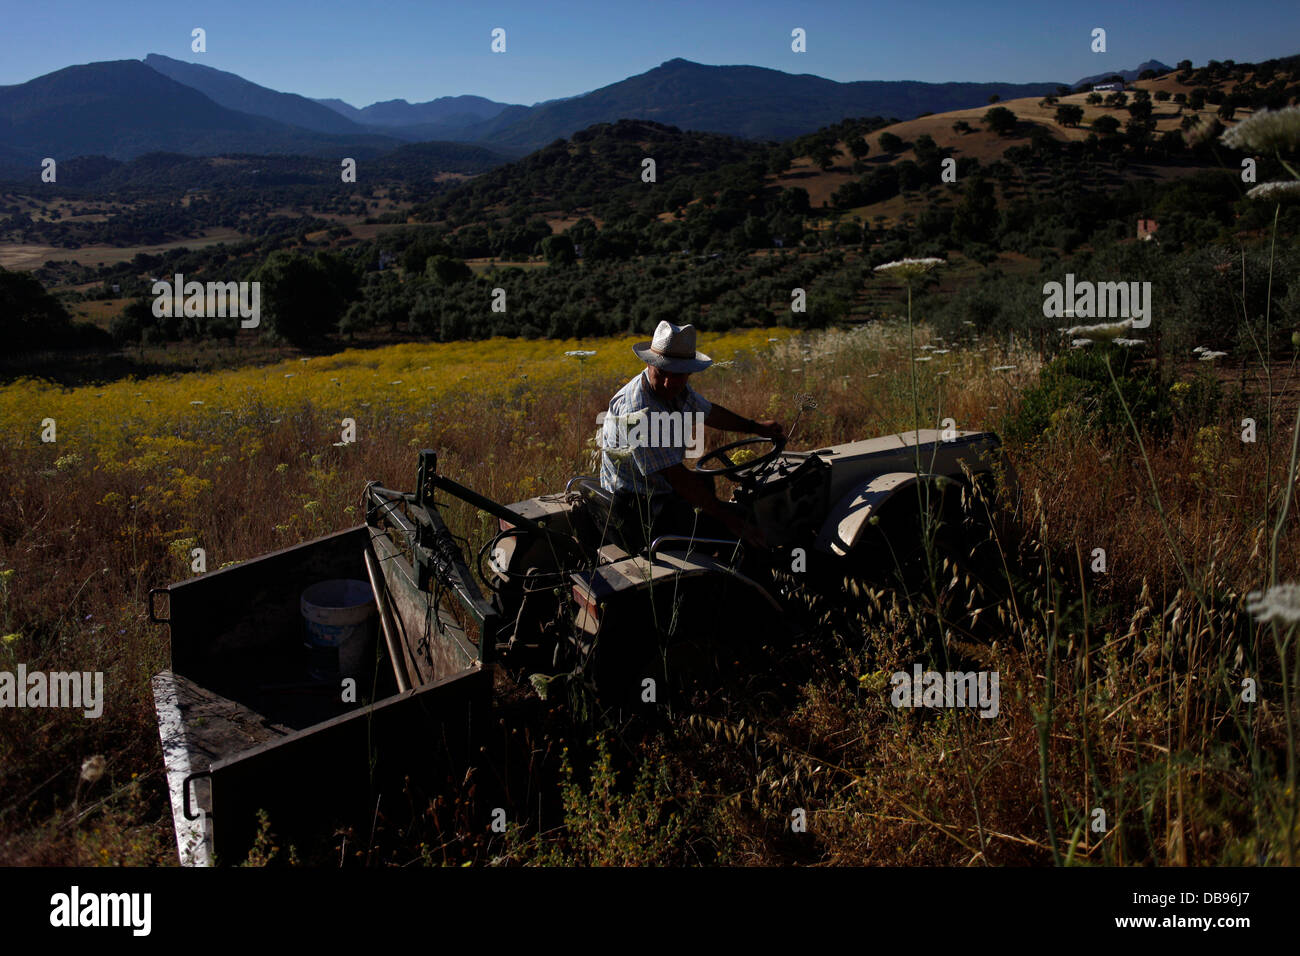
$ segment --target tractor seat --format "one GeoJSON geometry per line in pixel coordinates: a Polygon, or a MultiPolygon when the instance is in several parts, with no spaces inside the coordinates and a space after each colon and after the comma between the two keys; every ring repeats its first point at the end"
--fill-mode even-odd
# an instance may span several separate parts
{"type": "Polygon", "coordinates": [[[566,487],[566,496],[576,494],[580,500],[581,504],[596,531],[601,537],[601,543],[614,543],[622,547],[621,521],[613,512],[613,494],[602,487],[597,476],[582,475],[571,478],[566,487]]]}

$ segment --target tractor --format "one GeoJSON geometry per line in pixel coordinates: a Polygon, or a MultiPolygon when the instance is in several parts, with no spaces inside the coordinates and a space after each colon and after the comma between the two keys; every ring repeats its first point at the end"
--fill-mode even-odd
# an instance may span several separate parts
{"type": "Polygon", "coordinates": [[[383,799],[419,783],[434,791],[483,757],[484,738],[504,695],[524,691],[547,697],[560,685],[601,707],[634,707],[648,700],[689,702],[692,690],[731,670],[765,666],[752,649],[802,628],[793,592],[810,587],[834,601],[845,578],[906,590],[926,587],[941,598],[935,568],[973,570],[992,543],[989,505],[997,488],[1016,488],[995,433],[923,429],[802,451],[789,450],[784,439],[751,438],[719,447],[696,461],[696,472],[735,483],[731,496],[764,532],[768,548],[756,548],[728,538],[662,534],[648,543],[614,518],[611,496],[592,475],[573,476],[563,490],[508,504],[493,501],[440,472],[435,451],[420,452],[414,492],[401,492],[372,480],[364,488],[365,521],[355,527],[149,592],[149,618],[170,627],[173,665],[153,682],[181,863],[197,866],[239,861],[256,837],[260,812],[287,832],[317,832],[340,819],[368,819],[383,799]],[[376,625],[362,636],[361,669],[320,669],[319,650],[303,646],[303,595],[320,581],[366,582],[376,625]],[[494,524],[476,555],[445,521],[446,497],[458,498],[494,524]]]}

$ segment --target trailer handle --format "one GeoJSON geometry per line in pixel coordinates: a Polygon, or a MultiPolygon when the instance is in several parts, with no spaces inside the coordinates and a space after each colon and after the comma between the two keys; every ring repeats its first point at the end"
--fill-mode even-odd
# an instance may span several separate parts
{"type": "Polygon", "coordinates": [[[156,594],[169,594],[169,588],[163,587],[155,587],[149,589],[148,596],[148,617],[150,622],[154,624],[170,624],[170,618],[159,618],[155,612],[155,605],[154,598],[156,594]]]}
{"type": "Polygon", "coordinates": [[[182,808],[185,819],[190,820],[197,820],[202,818],[206,811],[192,812],[191,805],[191,782],[201,777],[211,777],[211,770],[205,770],[188,774],[182,781],[183,807],[182,808]]]}

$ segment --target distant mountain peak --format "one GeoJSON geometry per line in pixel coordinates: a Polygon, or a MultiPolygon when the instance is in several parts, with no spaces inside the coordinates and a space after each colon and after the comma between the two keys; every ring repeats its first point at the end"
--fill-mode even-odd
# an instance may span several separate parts
{"type": "Polygon", "coordinates": [[[1103,81],[1109,77],[1115,75],[1121,76],[1126,83],[1130,83],[1137,79],[1144,71],[1151,70],[1158,74],[1172,73],[1176,68],[1153,59],[1140,63],[1135,69],[1127,70],[1112,70],[1082,78],[1073,84],[1074,88],[1103,81]]]}

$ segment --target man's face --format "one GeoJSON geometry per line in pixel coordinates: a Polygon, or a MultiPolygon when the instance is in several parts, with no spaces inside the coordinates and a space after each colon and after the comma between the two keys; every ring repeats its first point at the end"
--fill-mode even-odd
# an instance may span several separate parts
{"type": "Polygon", "coordinates": [[[675,373],[665,371],[654,366],[647,365],[647,374],[652,390],[661,400],[668,401],[676,398],[684,391],[691,373],[675,373]]]}

